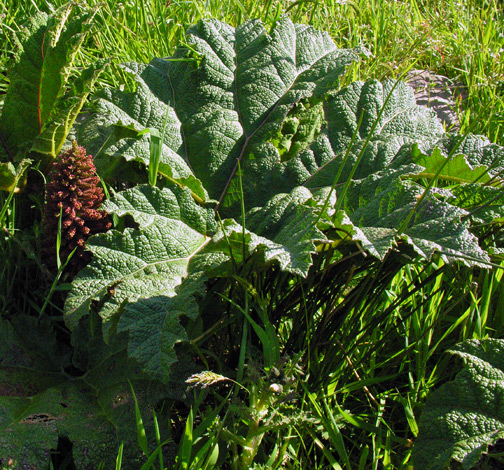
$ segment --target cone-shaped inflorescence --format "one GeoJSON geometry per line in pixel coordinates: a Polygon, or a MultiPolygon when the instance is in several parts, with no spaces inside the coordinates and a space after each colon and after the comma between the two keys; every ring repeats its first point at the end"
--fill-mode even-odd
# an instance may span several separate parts
{"type": "Polygon", "coordinates": [[[75,249],[65,270],[71,278],[90,261],[91,253],[84,248],[85,243],[89,236],[108,230],[111,224],[106,212],[98,209],[104,198],[103,191],[99,184],[95,166],[90,155],[86,155],[86,151],[74,141],[72,147],[58,156],[48,176],[43,222],[44,237],[43,248],[44,259],[49,268],[56,271],[58,253],[57,242],[59,230],[61,230],[59,258],[63,264],[75,249]],[[59,221],[61,214],[61,225],[59,221]]]}

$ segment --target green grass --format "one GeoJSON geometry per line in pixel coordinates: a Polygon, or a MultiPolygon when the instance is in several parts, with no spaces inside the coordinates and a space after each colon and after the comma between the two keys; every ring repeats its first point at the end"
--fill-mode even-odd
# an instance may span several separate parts
{"type": "MultiPolygon", "coordinates": [[[[355,259],[321,262],[319,278],[306,283],[271,273],[251,286],[265,296],[259,300],[247,298],[246,308],[233,306],[245,325],[242,331],[258,333],[254,353],[273,364],[271,356],[301,348],[306,351],[304,376],[294,374],[299,382],[295,406],[286,407],[272,399],[264,409],[273,414],[284,414],[288,425],[270,429],[256,444],[278,456],[269,468],[411,469],[411,447],[418,430],[418,420],[428,392],[452,376],[443,352],[455,343],[468,338],[504,337],[504,290],[501,270],[473,270],[440,262],[404,264],[391,256],[383,263],[362,258],[356,252],[355,259]],[[272,344],[271,329],[277,330],[280,344],[272,344]],[[309,413],[316,421],[315,426],[304,419],[309,413]],[[251,311],[262,323],[252,321],[251,311]]],[[[345,81],[396,78],[412,68],[426,69],[460,81],[467,88],[468,99],[460,105],[461,132],[484,134],[497,144],[504,146],[504,4],[496,0],[440,1],[416,0],[268,1],[263,4],[246,0],[177,1],[153,0],[120,2],[88,0],[90,6],[97,5],[97,25],[79,58],[80,66],[92,63],[99,57],[111,57],[115,65],[128,61],[148,62],[155,57],[168,57],[185,38],[185,29],[202,18],[212,17],[236,25],[255,17],[272,26],[282,12],[296,21],[328,31],[340,48],[364,46],[371,54],[349,70],[345,81]]],[[[28,227],[20,212],[27,209],[0,193],[1,226],[0,247],[6,259],[0,266],[0,312],[7,315],[38,312],[51,306],[47,287],[51,282],[38,260],[38,219],[28,227]]],[[[259,407],[256,387],[265,377],[244,377],[244,357],[240,357],[236,379],[256,396],[254,400],[238,387],[229,394],[221,383],[204,396],[208,406],[199,402],[185,422],[184,436],[179,449],[178,468],[188,468],[194,436],[207,446],[201,454],[202,469],[212,461],[219,438],[233,439],[236,455],[244,438],[252,442],[254,422],[242,410],[259,407]],[[225,411],[219,418],[209,410],[212,405],[225,411]],[[196,419],[207,427],[192,423],[196,419]]],[[[12,59],[15,46],[12,36],[38,9],[48,11],[60,5],[61,1],[45,2],[0,0],[0,100],[9,83],[4,71],[12,59]]],[[[102,77],[99,86],[132,86],[118,67],[111,67],[102,77]]],[[[150,468],[163,468],[163,458],[160,452],[148,460],[150,468]]],[[[41,201],[33,198],[29,211],[39,212],[41,201]]],[[[244,333],[241,345],[251,348],[244,333]]],[[[166,436],[154,436],[159,446],[166,436]]],[[[240,468],[237,457],[232,468],[240,468]]],[[[208,363],[215,363],[208,351],[208,363]]]]}
{"type": "MultiPolygon", "coordinates": [[[[130,60],[148,62],[154,57],[165,57],[170,55],[178,44],[184,41],[185,29],[202,18],[212,17],[236,25],[248,19],[259,18],[271,26],[280,13],[287,14],[296,22],[311,24],[316,28],[328,31],[341,48],[365,46],[372,55],[354,68],[349,75],[348,80],[374,78],[381,79],[399,76],[411,68],[422,68],[459,80],[467,88],[468,98],[461,111],[462,131],[486,134],[494,142],[503,144],[504,38],[504,13],[502,3],[496,0],[473,0],[466,2],[452,0],[438,1],[409,0],[400,2],[390,0],[318,1],[270,1],[260,4],[255,2],[235,0],[217,1],[183,1],[147,0],[140,2],[129,2],[89,0],[88,6],[98,5],[96,31],[82,56],[82,62],[93,62],[97,56],[113,58],[116,64],[130,60]]],[[[0,4],[2,49],[0,64],[6,64],[14,46],[9,36],[39,9],[47,11],[62,4],[62,0],[41,3],[28,1],[12,2],[1,0],[0,4]]],[[[116,68],[102,79],[115,86],[125,79],[116,68]]],[[[0,90],[6,87],[6,79],[2,76],[0,90]]]]}

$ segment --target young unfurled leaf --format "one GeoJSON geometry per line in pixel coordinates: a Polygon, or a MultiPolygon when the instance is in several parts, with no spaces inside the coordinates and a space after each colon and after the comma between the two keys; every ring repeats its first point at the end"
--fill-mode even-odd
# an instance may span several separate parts
{"type": "Polygon", "coordinates": [[[436,177],[446,181],[461,183],[469,183],[478,182],[481,184],[488,183],[491,178],[488,172],[488,167],[484,165],[480,165],[473,167],[469,164],[464,154],[457,154],[453,156],[443,155],[438,146],[428,155],[424,154],[415,146],[413,149],[413,161],[426,169],[417,175],[418,178],[432,178],[436,177]]]}
{"type": "Polygon", "coordinates": [[[42,163],[42,169],[57,156],[98,75],[105,65],[105,61],[100,61],[72,82],[72,93],[67,93],[74,60],[83,42],[91,28],[95,10],[70,2],[50,15],[41,12],[34,16],[29,24],[17,39],[18,49],[15,56],[15,64],[9,72],[10,85],[8,89],[0,118],[0,133],[2,145],[0,149],[0,161],[18,160],[28,153],[42,163]]]}

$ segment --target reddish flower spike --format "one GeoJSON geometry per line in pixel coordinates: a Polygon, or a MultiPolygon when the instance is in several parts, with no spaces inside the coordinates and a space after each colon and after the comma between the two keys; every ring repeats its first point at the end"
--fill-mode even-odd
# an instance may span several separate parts
{"type": "Polygon", "coordinates": [[[72,147],[58,156],[48,176],[48,181],[46,189],[46,199],[43,217],[43,253],[46,263],[52,270],[56,270],[57,264],[56,241],[59,228],[59,218],[63,215],[61,226],[61,243],[59,255],[62,263],[66,261],[74,249],[76,250],[65,269],[71,279],[90,261],[91,252],[85,250],[85,242],[90,235],[107,231],[111,227],[111,223],[106,212],[98,209],[104,198],[103,192],[91,155],[86,155],[86,151],[74,141],[72,147]]]}

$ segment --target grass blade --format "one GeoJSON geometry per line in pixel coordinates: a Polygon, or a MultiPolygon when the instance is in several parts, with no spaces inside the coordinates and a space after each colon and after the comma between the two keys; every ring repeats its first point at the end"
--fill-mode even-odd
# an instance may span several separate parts
{"type": "Polygon", "coordinates": [[[122,441],[119,447],[118,452],[116,459],[116,470],[121,470],[122,463],[122,459],[124,443],[122,441]]]}
{"type": "Polygon", "coordinates": [[[191,455],[193,444],[193,412],[192,407],[187,418],[186,423],[185,429],[183,437],[176,460],[177,465],[178,464],[177,468],[188,469],[191,462],[191,455]]]}
{"type": "Polygon", "coordinates": [[[135,405],[135,409],[137,432],[137,440],[140,447],[145,454],[149,456],[148,444],[145,429],[141,415],[140,409],[138,403],[138,402],[132,385],[130,381],[130,385],[135,405]]]}

